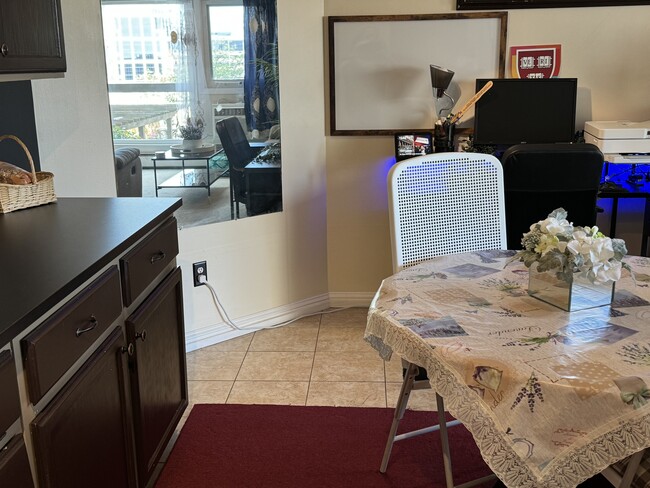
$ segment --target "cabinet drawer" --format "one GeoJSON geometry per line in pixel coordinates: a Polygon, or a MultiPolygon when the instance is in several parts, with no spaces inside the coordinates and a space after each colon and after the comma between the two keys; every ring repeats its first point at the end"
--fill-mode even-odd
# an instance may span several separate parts
{"type": "Polygon", "coordinates": [[[0,486],[15,488],[33,488],[34,486],[26,449],[25,444],[21,435],[17,435],[2,449],[0,449],[0,486]]]}
{"type": "Polygon", "coordinates": [[[123,297],[125,306],[129,306],[166,267],[169,263],[173,261],[178,253],[177,222],[173,216],[120,260],[123,282],[123,297]]]}
{"type": "Polygon", "coordinates": [[[114,265],[95,280],[51,317],[21,341],[30,401],[35,404],[74,363],[120,315],[122,310],[118,268],[114,265]]]}
{"type": "Polygon", "coordinates": [[[14,357],[9,350],[0,351],[0,439],[1,441],[6,431],[20,416],[20,405],[14,357]]]}

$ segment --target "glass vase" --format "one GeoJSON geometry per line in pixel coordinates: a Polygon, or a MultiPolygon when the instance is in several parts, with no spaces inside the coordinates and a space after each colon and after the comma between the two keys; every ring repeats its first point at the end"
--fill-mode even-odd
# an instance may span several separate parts
{"type": "Polygon", "coordinates": [[[581,275],[573,274],[569,282],[557,277],[557,271],[553,270],[542,272],[537,271],[537,262],[529,268],[529,281],[528,294],[533,297],[566,311],[570,312],[608,305],[612,302],[615,286],[613,281],[603,284],[594,284],[581,275]]]}

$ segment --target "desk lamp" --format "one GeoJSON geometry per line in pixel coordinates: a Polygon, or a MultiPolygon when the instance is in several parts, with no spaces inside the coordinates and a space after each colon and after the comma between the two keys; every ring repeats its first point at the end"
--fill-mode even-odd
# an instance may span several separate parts
{"type": "Polygon", "coordinates": [[[451,106],[445,109],[441,109],[436,112],[437,117],[440,118],[443,110],[447,110],[451,111],[456,102],[446,91],[449,86],[454,75],[453,71],[434,65],[430,65],[430,71],[433,94],[436,101],[440,100],[444,96],[448,97],[451,101],[451,106]]]}

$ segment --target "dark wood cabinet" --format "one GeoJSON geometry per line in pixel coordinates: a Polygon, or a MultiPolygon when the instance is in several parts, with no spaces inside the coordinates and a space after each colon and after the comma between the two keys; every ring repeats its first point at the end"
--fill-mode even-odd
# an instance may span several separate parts
{"type": "Polygon", "coordinates": [[[1,0],[0,5],[0,73],[62,72],[66,70],[66,64],[63,35],[63,27],[59,0],[1,0]]]}
{"type": "Polygon", "coordinates": [[[96,488],[135,487],[135,479],[132,464],[132,439],[128,415],[130,400],[126,380],[127,361],[129,348],[123,336],[122,327],[116,327],[110,335],[84,364],[53,400],[34,420],[31,425],[40,488],[73,487],[92,486],[96,488]]]}
{"type": "Polygon", "coordinates": [[[2,487],[21,488],[33,488],[34,485],[25,444],[21,435],[16,435],[4,448],[0,449],[0,479],[3,482],[2,487]]]}
{"type": "Polygon", "coordinates": [[[139,486],[146,486],[188,403],[186,373],[184,327],[181,276],[181,268],[176,268],[164,279],[126,321],[127,339],[135,345],[135,353],[130,359],[130,381],[132,395],[136,452],[139,486]]]}
{"type": "Polygon", "coordinates": [[[12,346],[0,348],[0,487],[22,488],[33,473],[37,488],[135,488],[153,484],[154,470],[187,405],[187,389],[181,271],[176,265],[178,241],[174,212],[182,203],[177,199],[60,199],[53,205],[41,206],[6,215],[0,222],[0,241],[13,258],[5,263],[5,274],[13,279],[0,281],[3,298],[3,312],[0,316],[0,344],[12,346]],[[34,255],[32,243],[47,242],[48,252],[34,255]],[[124,302],[123,288],[128,287],[128,304],[124,302]]]}
{"type": "Polygon", "coordinates": [[[15,363],[14,358],[10,350],[2,350],[0,353],[0,397],[2,400],[0,402],[0,442],[3,441],[8,429],[20,416],[20,405],[15,363]]]}

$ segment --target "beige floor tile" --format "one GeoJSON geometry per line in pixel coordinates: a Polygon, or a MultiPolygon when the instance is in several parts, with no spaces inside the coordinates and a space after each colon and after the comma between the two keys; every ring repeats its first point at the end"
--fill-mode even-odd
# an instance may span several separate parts
{"type": "Polygon", "coordinates": [[[400,357],[394,354],[390,361],[385,361],[386,381],[389,382],[401,382],[403,379],[402,366],[402,362],[400,357]]]}
{"type": "MultiPolygon", "coordinates": [[[[407,408],[414,410],[429,411],[436,411],[437,407],[435,393],[430,389],[426,389],[422,390],[415,390],[411,392],[407,408]]],[[[401,383],[386,383],[387,406],[390,408],[395,408],[401,387],[401,383]]]]}
{"type": "Polygon", "coordinates": [[[309,381],[313,360],[314,353],[308,352],[260,352],[250,351],[245,357],[240,371],[237,376],[237,380],[258,380],[281,381],[309,381]]]}
{"type": "Polygon", "coordinates": [[[263,330],[256,332],[248,350],[252,351],[283,352],[292,351],[302,351],[313,352],[316,347],[316,343],[319,332],[319,326],[318,321],[302,319],[304,320],[292,324],[274,329],[263,330]]]}
{"type": "Polygon", "coordinates": [[[255,333],[251,332],[241,336],[207,347],[206,349],[214,350],[219,351],[234,351],[245,352],[247,351],[255,333]]]}
{"type": "Polygon", "coordinates": [[[289,325],[320,325],[322,314],[316,314],[318,315],[313,315],[307,316],[290,323],[289,325]]]}
{"type": "Polygon", "coordinates": [[[189,399],[190,404],[204,403],[213,404],[220,404],[225,403],[232,388],[233,381],[192,380],[194,381],[188,381],[189,399]]]}
{"type": "Polygon", "coordinates": [[[320,330],[316,347],[316,351],[328,351],[332,352],[336,351],[347,352],[366,352],[371,351],[378,355],[369,343],[364,340],[364,334],[365,328],[358,326],[338,326],[334,327],[328,326],[322,326],[320,330]]]}
{"type": "Polygon", "coordinates": [[[365,327],[367,320],[368,308],[355,307],[353,308],[346,309],[332,313],[322,314],[321,326],[338,326],[340,325],[349,326],[353,325],[365,327]]]}
{"type": "Polygon", "coordinates": [[[346,353],[339,352],[317,351],[315,355],[311,381],[331,381],[384,382],[385,380],[383,361],[375,351],[346,353]]]}
{"type": "Polygon", "coordinates": [[[386,407],[385,386],[383,382],[311,382],[307,399],[307,405],[314,406],[337,406],[360,407],[386,407]]]}
{"type": "Polygon", "coordinates": [[[291,382],[287,381],[283,382],[271,381],[236,381],[226,403],[255,404],[296,405],[305,405],[309,382],[291,382]]]}
{"type": "Polygon", "coordinates": [[[237,351],[221,351],[209,348],[205,348],[191,352],[187,354],[187,364],[188,380],[234,380],[239,370],[246,353],[237,351]]]}

